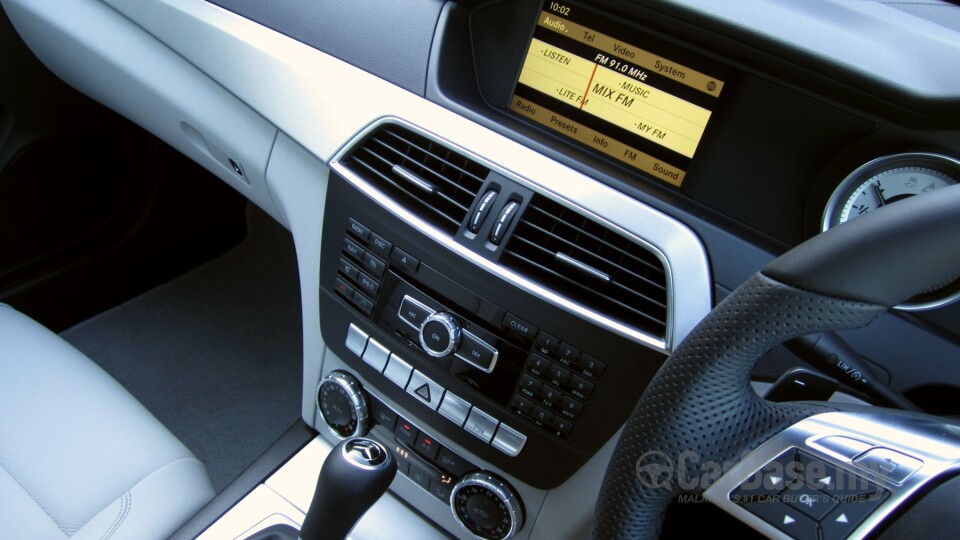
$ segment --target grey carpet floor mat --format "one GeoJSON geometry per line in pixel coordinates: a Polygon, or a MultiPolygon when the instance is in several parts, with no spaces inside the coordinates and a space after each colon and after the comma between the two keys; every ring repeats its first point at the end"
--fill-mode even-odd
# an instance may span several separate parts
{"type": "Polygon", "coordinates": [[[92,358],[122,384],[206,464],[213,486],[219,493],[300,417],[302,344],[299,288],[295,253],[290,233],[258,209],[252,207],[248,212],[249,235],[235,249],[189,273],[63,332],[61,336],[92,358]]]}

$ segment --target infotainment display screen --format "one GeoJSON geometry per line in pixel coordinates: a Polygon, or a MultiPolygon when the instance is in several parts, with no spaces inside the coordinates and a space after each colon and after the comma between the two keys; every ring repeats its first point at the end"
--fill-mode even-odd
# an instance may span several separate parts
{"type": "Polygon", "coordinates": [[[541,11],[525,57],[510,107],[515,112],[620,161],[680,187],[723,90],[728,71],[726,66],[655,38],[574,3],[547,0],[541,11]]]}

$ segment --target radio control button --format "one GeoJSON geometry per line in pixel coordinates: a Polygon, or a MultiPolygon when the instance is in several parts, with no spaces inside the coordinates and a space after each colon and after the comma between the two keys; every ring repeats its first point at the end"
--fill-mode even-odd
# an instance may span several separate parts
{"type": "Polygon", "coordinates": [[[400,267],[412,273],[417,271],[420,261],[406,252],[399,248],[395,248],[392,253],[392,261],[396,263],[400,267]]]}
{"type": "Polygon", "coordinates": [[[532,354],[526,365],[527,370],[536,375],[543,377],[547,377],[551,363],[548,359],[536,354],[532,354]]]}
{"type": "Polygon", "coordinates": [[[338,270],[352,280],[356,280],[357,276],[360,271],[358,267],[344,258],[340,256],[338,263],[338,270]]]}
{"type": "Polygon", "coordinates": [[[438,411],[442,415],[459,426],[462,427],[466,420],[471,406],[471,404],[458,396],[448,391],[444,396],[438,411]]]}
{"type": "Polygon", "coordinates": [[[526,321],[510,313],[507,313],[502,320],[503,327],[531,340],[535,337],[538,331],[537,327],[526,321]]]}
{"type": "Polygon", "coordinates": [[[561,436],[565,438],[569,436],[572,431],[573,427],[573,423],[564,417],[559,415],[555,415],[552,421],[551,426],[559,432],[561,436]]]}
{"type": "Polygon", "coordinates": [[[389,258],[392,245],[390,242],[375,233],[371,232],[368,245],[373,252],[385,259],[389,258]]]}
{"type": "Polygon", "coordinates": [[[492,442],[492,446],[511,457],[515,457],[520,454],[528,438],[516,430],[506,425],[501,423],[492,442]]]}
{"type": "Polygon", "coordinates": [[[386,269],[386,263],[375,257],[368,252],[363,259],[363,266],[378,278],[382,278],[386,269]]]}
{"type": "Polygon", "coordinates": [[[554,336],[545,332],[540,332],[537,338],[537,347],[546,354],[551,353],[556,354],[559,348],[560,340],[554,336]]]}
{"type": "Polygon", "coordinates": [[[358,261],[362,261],[366,251],[362,248],[355,242],[349,239],[350,238],[345,238],[343,244],[343,251],[345,252],[358,261]]]}
{"type": "Polygon", "coordinates": [[[354,288],[345,281],[338,276],[335,280],[335,290],[344,297],[349,300],[353,298],[354,288]]]}
{"type": "Polygon", "coordinates": [[[572,376],[571,372],[555,364],[551,364],[548,371],[548,378],[549,378],[559,384],[564,385],[568,384],[572,376]]]}
{"type": "Polygon", "coordinates": [[[553,413],[541,406],[538,405],[534,407],[533,415],[532,415],[534,419],[548,426],[551,425],[554,417],[553,413]]]}
{"type": "Polygon", "coordinates": [[[519,410],[523,413],[532,416],[534,406],[533,402],[526,398],[520,395],[515,395],[512,401],[512,405],[515,409],[519,410]]]}
{"type": "Polygon", "coordinates": [[[401,388],[405,388],[413,370],[412,366],[407,362],[401,359],[394,354],[391,354],[386,368],[383,373],[389,380],[401,388]]]}
{"type": "Polygon", "coordinates": [[[455,355],[461,359],[483,371],[489,373],[493,371],[498,357],[498,351],[469,332],[463,331],[462,336],[461,344],[455,355]]]}
{"type": "Polygon", "coordinates": [[[563,395],[559,389],[545,384],[541,388],[537,395],[540,398],[551,405],[559,403],[563,395]]]}
{"type": "Polygon", "coordinates": [[[424,350],[428,355],[438,358],[442,358],[456,351],[461,341],[461,329],[457,320],[450,313],[438,312],[432,314],[425,318],[420,328],[420,342],[424,350]]]}
{"type": "Polygon", "coordinates": [[[595,379],[599,379],[602,375],[606,368],[606,364],[590,355],[584,353],[581,356],[579,362],[579,366],[585,374],[595,379]]]}
{"type": "Polygon", "coordinates": [[[465,430],[487,443],[491,441],[498,425],[498,421],[490,415],[475,407],[471,411],[465,425],[463,426],[465,430]]]}
{"type": "Polygon", "coordinates": [[[414,328],[419,330],[425,319],[434,312],[425,305],[409,296],[404,296],[398,309],[398,317],[414,328]]]}
{"type": "Polygon", "coordinates": [[[348,230],[360,239],[365,241],[369,238],[370,234],[370,229],[360,223],[356,219],[350,218],[348,222],[348,230]]]}
{"type": "Polygon", "coordinates": [[[357,280],[358,285],[371,296],[376,296],[379,290],[380,285],[379,281],[360,271],[357,280]]]}
{"type": "Polygon", "coordinates": [[[559,345],[559,354],[562,360],[569,364],[576,364],[581,355],[581,351],[567,343],[564,342],[559,345]]]}
{"type": "Polygon", "coordinates": [[[531,397],[535,395],[541,390],[542,383],[533,377],[527,374],[522,374],[520,381],[520,388],[530,393],[531,397]]]}
{"type": "Polygon", "coordinates": [[[406,388],[407,393],[415,397],[434,410],[438,408],[444,393],[445,389],[419,371],[415,369],[406,388]]]}
{"type": "Polygon", "coordinates": [[[572,419],[576,419],[583,412],[584,405],[580,402],[565,395],[561,400],[561,405],[564,415],[572,419]]]}
{"type": "Polygon", "coordinates": [[[368,341],[369,336],[356,325],[351,323],[348,328],[345,343],[347,349],[361,358],[368,341]]]}
{"type": "Polygon", "coordinates": [[[374,339],[369,339],[366,349],[362,357],[364,361],[379,372],[382,372],[386,366],[391,352],[384,346],[374,339]]]}
{"type": "Polygon", "coordinates": [[[374,301],[366,297],[358,291],[355,291],[351,298],[352,303],[365,315],[370,316],[372,313],[375,306],[374,301]]]}
{"type": "Polygon", "coordinates": [[[585,400],[589,398],[595,388],[595,384],[579,376],[573,376],[571,380],[571,393],[577,397],[585,400]]]}

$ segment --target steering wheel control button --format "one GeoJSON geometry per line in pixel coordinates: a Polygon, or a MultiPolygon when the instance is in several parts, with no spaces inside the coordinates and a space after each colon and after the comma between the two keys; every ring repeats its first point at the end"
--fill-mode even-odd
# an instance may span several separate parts
{"type": "Polygon", "coordinates": [[[354,377],[344,371],[332,371],[320,381],[317,390],[317,406],[320,416],[326,425],[335,436],[342,439],[364,434],[367,430],[369,414],[367,402],[359,383],[354,377]]]}
{"type": "Polygon", "coordinates": [[[884,496],[876,499],[853,503],[843,503],[838,506],[820,522],[822,540],[839,540],[847,538],[860,524],[876,510],[885,498],[886,492],[884,496]]]}
{"type": "Polygon", "coordinates": [[[748,503],[746,508],[761,519],[793,538],[807,540],[818,540],[818,522],[801,512],[783,504],[766,502],[748,503]]]}
{"type": "Polygon", "coordinates": [[[504,540],[512,537],[522,528],[524,517],[520,500],[512,489],[502,480],[486,472],[476,472],[461,478],[453,489],[450,502],[451,508],[459,524],[467,531],[478,537],[494,540],[504,540]]]}
{"type": "Polygon", "coordinates": [[[363,225],[355,219],[351,218],[348,221],[348,231],[360,239],[364,241],[368,240],[371,232],[370,229],[363,225]]]}
{"type": "Polygon", "coordinates": [[[405,388],[413,370],[412,366],[407,362],[401,359],[394,354],[391,354],[386,368],[383,373],[389,380],[401,388],[405,388]]]}
{"type": "Polygon", "coordinates": [[[460,427],[465,423],[472,405],[458,396],[448,391],[444,395],[438,411],[440,414],[460,427]]]}
{"type": "Polygon", "coordinates": [[[384,346],[374,339],[369,339],[366,349],[361,358],[369,365],[379,372],[382,373],[386,366],[391,352],[384,346]]]}
{"type": "Polygon", "coordinates": [[[468,229],[471,233],[478,234],[489,213],[498,194],[498,191],[491,189],[484,194],[473,213],[468,224],[468,229]]]}
{"type": "Polygon", "coordinates": [[[506,329],[522,337],[533,340],[538,332],[538,328],[530,323],[508,312],[502,319],[502,326],[506,329]]]}
{"type": "Polygon", "coordinates": [[[346,347],[358,357],[362,357],[363,354],[368,342],[369,336],[356,325],[351,323],[348,328],[345,343],[346,347]]]}
{"type": "Polygon", "coordinates": [[[842,458],[847,461],[851,461],[857,456],[873,448],[873,445],[867,443],[859,440],[844,436],[835,435],[820,438],[812,443],[812,445],[842,458]]]}
{"type": "Polygon", "coordinates": [[[451,314],[444,312],[437,312],[426,317],[421,325],[419,336],[421,345],[426,353],[432,357],[441,358],[449,355],[458,349],[461,338],[461,330],[459,322],[451,314]]]}
{"type": "Polygon", "coordinates": [[[923,462],[915,458],[887,448],[875,448],[854,459],[855,465],[889,482],[900,485],[922,467],[923,462]]]}
{"type": "Polygon", "coordinates": [[[393,249],[391,261],[397,264],[401,268],[411,273],[414,273],[419,269],[420,261],[403,250],[397,247],[393,249]]]}
{"type": "Polygon", "coordinates": [[[792,488],[782,492],[780,496],[782,501],[812,518],[818,521],[834,508],[837,504],[832,497],[807,485],[801,484],[796,489],[792,488]]]}
{"type": "Polygon", "coordinates": [[[468,432],[472,434],[486,443],[490,443],[497,428],[498,421],[486,412],[474,407],[471,411],[463,428],[468,432]]]}
{"type": "Polygon", "coordinates": [[[462,335],[461,344],[456,353],[456,357],[487,373],[493,372],[498,358],[498,351],[493,347],[471,333],[463,330],[462,335]]]}
{"type": "Polygon", "coordinates": [[[413,328],[419,331],[425,319],[429,316],[433,314],[433,310],[419,301],[407,295],[405,295],[400,304],[397,314],[399,318],[413,328]]]}
{"type": "Polygon", "coordinates": [[[511,457],[515,457],[519,455],[527,441],[527,437],[513,428],[501,423],[495,435],[491,444],[497,449],[511,457]]]}
{"type": "Polygon", "coordinates": [[[433,410],[437,410],[442,399],[445,389],[427,377],[419,371],[415,369],[406,388],[407,393],[413,396],[433,410]]]}

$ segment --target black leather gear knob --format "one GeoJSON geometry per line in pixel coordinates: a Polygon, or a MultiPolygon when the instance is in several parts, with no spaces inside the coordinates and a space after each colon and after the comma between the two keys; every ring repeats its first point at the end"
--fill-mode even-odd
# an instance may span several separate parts
{"type": "Polygon", "coordinates": [[[340,442],[329,454],[320,471],[314,496],[300,532],[300,540],[343,540],[363,514],[383,495],[396,475],[397,464],[390,452],[378,442],[362,437],[353,437],[340,442]]]}

